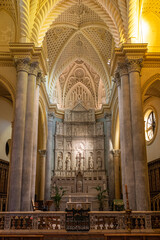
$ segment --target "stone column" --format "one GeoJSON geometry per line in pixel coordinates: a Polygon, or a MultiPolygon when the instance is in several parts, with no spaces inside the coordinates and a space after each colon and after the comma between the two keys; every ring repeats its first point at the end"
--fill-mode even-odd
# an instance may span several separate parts
{"type": "Polygon", "coordinates": [[[20,211],[21,199],[22,176],[23,156],[24,137],[25,127],[25,120],[26,104],[27,88],[29,64],[29,59],[18,59],[17,61],[16,59],[17,73],[17,86],[16,93],[15,114],[14,125],[13,136],[12,153],[11,158],[10,169],[9,190],[9,195],[8,210],[11,211],[20,211]]]}
{"type": "Polygon", "coordinates": [[[122,109],[123,109],[122,93],[121,86],[121,82],[120,75],[118,71],[116,71],[113,81],[116,83],[118,90],[118,101],[119,113],[120,129],[120,139],[121,155],[121,165],[122,181],[122,189],[124,205],[126,203],[125,186],[125,163],[124,158],[125,154],[124,137],[124,132],[123,128],[124,126],[123,113],[122,109]]]}
{"type": "Polygon", "coordinates": [[[113,149],[114,166],[115,180],[115,199],[119,199],[121,198],[120,189],[120,151],[118,148],[117,150],[113,149]]]}
{"type": "Polygon", "coordinates": [[[124,125],[123,132],[123,136],[124,148],[125,154],[124,152],[125,172],[125,185],[127,185],[128,191],[128,196],[130,207],[132,210],[136,210],[136,202],[135,183],[135,176],[134,167],[133,150],[132,133],[131,120],[130,101],[129,81],[129,77],[128,73],[127,64],[125,63],[119,63],[119,65],[118,69],[120,74],[121,80],[121,99],[122,103],[123,125],[124,125]]]}
{"type": "Polygon", "coordinates": [[[21,206],[21,210],[23,211],[27,211],[31,210],[31,189],[32,169],[32,162],[33,142],[33,129],[34,109],[34,104],[35,93],[36,79],[38,68],[37,69],[38,65],[37,63],[32,63],[30,66],[29,74],[28,79],[27,98],[26,115],[25,131],[24,142],[23,166],[22,183],[22,187],[21,206]]]}
{"type": "Polygon", "coordinates": [[[114,185],[115,187],[114,179],[114,167],[113,156],[111,152],[112,147],[111,134],[111,114],[107,114],[106,112],[105,116],[106,122],[106,143],[107,141],[106,147],[106,151],[108,162],[108,181],[109,191],[110,207],[112,204],[112,202],[115,197],[114,192],[115,194],[115,190],[114,185]]]}
{"type": "Polygon", "coordinates": [[[36,175],[36,170],[37,156],[37,152],[38,134],[38,126],[39,108],[39,91],[42,80],[43,82],[42,74],[39,72],[37,76],[36,83],[35,97],[34,106],[34,112],[33,133],[33,146],[32,163],[32,173],[31,190],[31,199],[35,200],[35,193],[36,175]]]}
{"type": "Polygon", "coordinates": [[[143,62],[139,59],[140,60],[130,60],[128,63],[129,78],[130,88],[131,113],[132,129],[133,147],[134,161],[135,175],[136,189],[136,200],[137,210],[143,211],[151,209],[150,208],[150,200],[149,189],[148,172],[146,154],[145,136],[144,131],[144,120],[142,104],[141,83],[140,78],[141,62],[143,62]]]}
{"type": "Polygon", "coordinates": [[[47,201],[45,200],[50,200],[50,196],[51,180],[52,172],[51,165],[53,164],[51,164],[53,152],[53,142],[52,144],[53,136],[53,122],[54,114],[52,113],[48,113],[48,131],[47,148],[46,157],[45,174],[45,193],[44,200],[47,201]]]}
{"type": "Polygon", "coordinates": [[[40,185],[39,189],[40,191],[40,200],[44,200],[44,195],[45,179],[45,162],[46,154],[46,150],[39,150],[40,158],[39,157],[40,165],[40,185]]]}

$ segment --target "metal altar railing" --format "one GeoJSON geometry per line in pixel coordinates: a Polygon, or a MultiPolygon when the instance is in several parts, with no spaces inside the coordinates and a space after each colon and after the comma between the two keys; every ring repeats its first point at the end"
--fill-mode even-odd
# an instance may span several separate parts
{"type": "MultiPolygon", "coordinates": [[[[151,232],[157,231],[160,232],[160,212],[153,212],[149,211],[145,212],[128,212],[122,211],[124,212],[100,211],[102,212],[94,211],[89,212],[90,220],[90,231],[113,231],[113,230],[117,232],[122,231],[151,232]]],[[[25,230],[32,231],[30,230],[41,231],[45,230],[56,231],[60,231],[65,230],[66,225],[65,221],[66,217],[66,212],[44,212],[37,211],[33,212],[0,212],[0,232],[10,231],[16,231],[16,232],[25,230]]]]}

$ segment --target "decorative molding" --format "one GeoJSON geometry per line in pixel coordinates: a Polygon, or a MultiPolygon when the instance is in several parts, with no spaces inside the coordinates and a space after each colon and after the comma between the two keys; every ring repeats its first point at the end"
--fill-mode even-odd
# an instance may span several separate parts
{"type": "Polygon", "coordinates": [[[29,73],[30,75],[34,75],[37,76],[39,69],[39,63],[37,62],[32,62],[30,65],[29,73]]]}
{"type": "Polygon", "coordinates": [[[116,83],[117,87],[120,87],[121,85],[121,80],[119,72],[118,71],[116,72],[115,73],[114,77],[112,81],[115,83],[116,83]]]}
{"type": "Polygon", "coordinates": [[[53,121],[53,120],[55,117],[55,113],[51,112],[48,112],[48,120],[53,121]]]}
{"type": "Polygon", "coordinates": [[[128,71],[129,73],[134,72],[139,72],[140,73],[142,67],[142,63],[143,59],[131,59],[133,60],[128,60],[127,64],[128,66],[128,71]]]}
{"type": "Polygon", "coordinates": [[[23,71],[28,73],[29,71],[29,69],[30,65],[29,67],[30,59],[28,58],[22,58],[24,59],[20,58],[15,58],[15,62],[17,70],[17,72],[22,71],[23,71]]]}
{"type": "Polygon", "coordinates": [[[128,75],[128,67],[126,62],[123,63],[121,62],[118,63],[118,68],[117,69],[120,75],[120,77],[125,76],[123,75],[128,75]]]}
{"type": "Polygon", "coordinates": [[[110,113],[106,113],[105,112],[104,117],[106,120],[106,122],[111,122],[112,116],[112,114],[110,113]]]}

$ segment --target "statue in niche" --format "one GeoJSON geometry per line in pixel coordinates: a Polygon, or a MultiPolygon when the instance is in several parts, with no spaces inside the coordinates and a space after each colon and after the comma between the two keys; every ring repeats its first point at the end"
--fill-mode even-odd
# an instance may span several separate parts
{"type": "Polygon", "coordinates": [[[72,154],[68,153],[66,158],[65,165],[66,163],[65,168],[65,170],[70,171],[71,169],[71,156],[70,155],[72,154]]]}
{"type": "Polygon", "coordinates": [[[67,136],[70,136],[71,134],[71,127],[69,126],[67,126],[66,133],[67,136]]]}
{"type": "Polygon", "coordinates": [[[57,163],[57,168],[58,170],[62,170],[63,168],[63,159],[62,154],[61,152],[58,156],[57,163]]]}
{"type": "Polygon", "coordinates": [[[74,136],[77,136],[77,126],[74,126],[74,136]]]}
{"type": "Polygon", "coordinates": [[[92,110],[89,110],[88,116],[88,120],[90,121],[94,120],[92,118],[93,113],[92,115],[92,110]]]}
{"type": "Polygon", "coordinates": [[[71,121],[71,113],[72,112],[68,111],[66,113],[66,119],[67,121],[71,121]]]}
{"type": "Polygon", "coordinates": [[[67,149],[71,150],[71,142],[67,142],[67,149]]]}
{"type": "Polygon", "coordinates": [[[90,152],[90,155],[88,159],[89,169],[94,169],[94,165],[93,154],[94,153],[90,152]]]}
{"type": "Polygon", "coordinates": [[[90,136],[93,132],[92,131],[92,125],[88,125],[88,133],[90,136]]]}
{"type": "Polygon", "coordinates": [[[57,134],[62,135],[63,133],[62,124],[58,122],[57,123],[57,134]]]}
{"type": "Polygon", "coordinates": [[[102,160],[100,156],[98,156],[97,159],[97,165],[98,169],[102,169],[102,160]]]}
{"type": "Polygon", "coordinates": [[[83,178],[82,174],[79,172],[77,176],[77,192],[79,193],[83,192],[83,186],[82,182],[83,178]]]}
{"type": "Polygon", "coordinates": [[[103,134],[102,132],[103,128],[102,130],[102,124],[97,124],[97,135],[102,135],[103,134]]]}
{"type": "Polygon", "coordinates": [[[76,165],[78,170],[82,170],[82,166],[83,168],[82,163],[84,162],[82,162],[84,158],[83,156],[82,158],[82,155],[79,151],[76,156],[76,165]]]}
{"type": "Polygon", "coordinates": [[[80,180],[78,181],[77,182],[77,190],[78,194],[80,192],[82,192],[82,181],[80,180]]]}

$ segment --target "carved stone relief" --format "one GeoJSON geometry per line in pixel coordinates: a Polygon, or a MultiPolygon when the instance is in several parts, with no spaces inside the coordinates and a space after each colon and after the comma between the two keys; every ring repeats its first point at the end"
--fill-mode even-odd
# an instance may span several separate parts
{"type": "MultiPolygon", "coordinates": [[[[74,111],[67,111],[65,114],[65,118],[64,123],[59,122],[56,124],[55,145],[55,158],[56,160],[54,173],[53,182],[67,190],[67,194],[80,194],[85,193],[93,195],[98,193],[93,191],[93,188],[99,185],[103,187],[103,183],[102,179],[106,180],[106,175],[104,167],[104,137],[103,122],[96,123],[95,120],[94,111],[90,110],[80,111],[75,111],[75,108],[74,111]]],[[[83,109],[83,106],[78,106],[77,109],[83,109]]]]}

